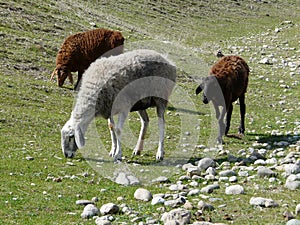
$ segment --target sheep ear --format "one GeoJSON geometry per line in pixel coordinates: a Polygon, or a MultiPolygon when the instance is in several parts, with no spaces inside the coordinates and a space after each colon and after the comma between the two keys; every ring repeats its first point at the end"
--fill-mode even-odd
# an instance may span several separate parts
{"type": "Polygon", "coordinates": [[[201,92],[203,88],[201,87],[203,87],[203,83],[202,83],[197,87],[196,91],[196,95],[197,95],[201,92]]]}
{"type": "Polygon", "coordinates": [[[57,73],[57,70],[56,67],[51,75],[50,81],[52,81],[54,77],[57,73]]]}
{"type": "Polygon", "coordinates": [[[75,129],[75,139],[76,145],[79,147],[77,148],[82,148],[85,144],[85,142],[84,135],[80,126],[77,126],[75,129]]]}

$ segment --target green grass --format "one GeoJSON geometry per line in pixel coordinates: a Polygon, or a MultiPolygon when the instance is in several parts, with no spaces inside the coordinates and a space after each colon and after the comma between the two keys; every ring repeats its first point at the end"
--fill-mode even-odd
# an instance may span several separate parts
{"type": "MultiPolygon", "coordinates": [[[[282,42],[288,42],[289,47],[299,49],[299,36],[300,16],[299,1],[284,1],[280,0],[258,3],[252,0],[242,1],[159,1],[144,3],[144,1],[67,1],[59,2],[51,0],[37,1],[8,1],[0,3],[0,38],[2,44],[0,50],[0,150],[1,154],[0,161],[0,224],[94,224],[94,220],[84,220],[79,217],[83,208],[75,204],[76,199],[90,199],[95,196],[99,197],[98,207],[107,202],[119,203],[116,198],[123,195],[126,203],[144,218],[148,215],[159,219],[161,214],[157,210],[158,206],[138,202],[133,199],[133,193],[137,187],[124,187],[102,177],[105,171],[96,172],[80,154],[73,160],[63,158],[60,145],[60,130],[69,117],[74,101],[74,93],[66,88],[58,88],[55,83],[48,80],[55,65],[55,57],[58,49],[66,36],[76,32],[92,29],[92,21],[98,27],[102,27],[121,30],[126,38],[127,47],[143,45],[141,41],[170,41],[170,46],[153,46],[172,53],[170,57],[180,66],[178,84],[195,107],[195,111],[186,111],[176,108],[176,104],[170,104],[166,117],[167,121],[166,158],[171,157],[181,140],[182,120],[187,117],[196,118],[196,123],[200,123],[200,130],[195,130],[195,125],[191,126],[192,137],[197,136],[197,144],[207,145],[213,131],[210,106],[203,105],[199,97],[193,96],[199,77],[207,75],[205,70],[198,72],[198,67],[205,68],[210,66],[216,59],[213,54],[221,47],[227,55],[232,50],[230,46],[247,46],[249,50],[239,53],[249,62],[251,73],[247,99],[246,137],[242,140],[225,138],[224,149],[237,156],[237,150],[250,148],[255,141],[268,142],[274,150],[273,142],[289,138],[289,131],[295,130],[295,122],[299,122],[299,74],[293,77],[289,75],[287,68],[275,69],[271,66],[258,64],[259,58],[272,53],[287,59],[291,53],[282,49],[282,42]],[[281,32],[275,35],[273,31],[277,27],[285,27],[280,22],[292,19],[294,26],[288,26],[281,32]],[[280,130],[283,136],[271,136],[269,130],[280,130]],[[279,87],[279,79],[293,88],[285,89],[279,87]],[[62,177],[62,182],[54,182],[52,178],[62,177]],[[262,50],[263,45],[273,46],[272,49],[262,50]],[[283,127],[277,121],[287,120],[283,127]],[[282,100],[287,101],[283,106],[277,103],[282,100]],[[29,155],[34,160],[26,160],[29,155]],[[74,174],[77,178],[71,179],[74,174]]],[[[224,199],[214,205],[226,203],[226,207],[204,214],[204,218],[211,217],[214,222],[232,223],[223,219],[226,214],[232,218],[234,224],[286,224],[281,214],[287,209],[293,212],[299,198],[299,190],[289,191],[283,187],[284,177],[278,176],[281,183],[272,185],[267,180],[256,178],[248,182],[240,180],[246,190],[246,195],[237,196],[224,196],[225,184],[209,196],[224,199]],[[271,209],[252,208],[249,204],[250,196],[268,197],[288,206],[271,209]]],[[[156,143],[149,143],[150,149],[141,157],[131,157],[131,144],[124,146],[125,161],[131,166],[135,161],[144,165],[154,164],[156,143]]],[[[110,149],[110,139],[106,120],[100,119],[96,121],[98,136],[105,149],[110,149]]],[[[131,115],[128,124],[136,140],[138,133],[139,123],[136,115],[131,115]]],[[[151,128],[148,136],[152,138],[156,136],[156,119],[154,110],[150,110],[151,128]]],[[[233,114],[231,132],[237,132],[239,112],[236,104],[233,114]]],[[[198,148],[185,160],[196,160],[208,154],[198,148]]],[[[169,192],[155,184],[146,187],[154,193],[169,192]]],[[[120,213],[114,223],[125,222],[131,223],[127,215],[120,213]]],[[[174,183],[179,176],[173,173],[170,179],[174,183]]],[[[224,160],[224,156],[216,156],[216,160],[220,162],[224,160]]],[[[189,199],[197,204],[196,198],[201,198],[197,196],[189,199]]],[[[287,148],[286,152],[294,150],[287,148]]],[[[205,186],[200,181],[200,187],[205,186]]]]}

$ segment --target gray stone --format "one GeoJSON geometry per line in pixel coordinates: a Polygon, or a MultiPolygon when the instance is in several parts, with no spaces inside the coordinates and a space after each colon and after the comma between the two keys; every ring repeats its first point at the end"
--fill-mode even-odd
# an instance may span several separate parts
{"type": "Polygon", "coordinates": [[[111,225],[111,222],[106,218],[99,217],[99,219],[98,217],[95,221],[96,225],[111,225]]]}
{"type": "Polygon", "coordinates": [[[205,211],[209,211],[214,210],[214,207],[211,205],[201,200],[202,201],[199,201],[197,206],[198,206],[199,209],[205,211]]]}
{"type": "Polygon", "coordinates": [[[287,175],[296,174],[300,173],[300,166],[297,164],[285,164],[284,167],[285,171],[287,175]]]}
{"type": "Polygon", "coordinates": [[[244,193],[244,188],[240,185],[234,185],[226,187],[225,193],[229,195],[231,195],[244,194],[245,192],[244,193]]]}
{"type": "Polygon", "coordinates": [[[183,205],[184,205],[184,204],[186,201],[184,197],[180,197],[172,200],[168,200],[164,202],[164,204],[165,206],[176,207],[183,205]]]}
{"type": "Polygon", "coordinates": [[[153,198],[151,202],[151,205],[164,204],[165,200],[165,199],[160,196],[157,196],[153,197],[153,198]]]}
{"type": "Polygon", "coordinates": [[[266,58],[262,58],[259,62],[261,64],[271,65],[272,64],[269,59],[270,58],[264,57],[266,58]]]}
{"type": "Polygon", "coordinates": [[[143,188],[139,188],[135,191],[134,196],[134,198],[138,200],[146,201],[150,201],[152,198],[152,193],[149,191],[143,188]]]}
{"type": "Polygon", "coordinates": [[[219,174],[220,177],[225,177],[236,176],[237,175],[235,171],[231,170],[223,170],[225,171],[220,171],[219,174]]]}
{"type": "Polygon", "coordinates": [[[197,175],[200,176],[201,174],[201,169],[195,166],[191,167],[187,168],[186,172],[187,170],[187,175],[190,177],[195,176],[193,175],[197,175]]]}
{"type": "Polygon", "coordinates": [[[200,190],[200,192],[205,193],[212,193],[215,189],[219,189],[220,188],[219,184],[210,184],[212,185],[208,185],[204,187],[200,190]]]}
{"type": "Polygon", "coordinates": [[[198,167],[199,169],[204,171],[205,170],[210,167],[215,167],[216,165],[216,164],[213,159],[209,158],[205,158],[201,159],[198,163],[198,167]]]}
{"type": "Polygon", "coordinates": [[[82,218],[92,218],[94,216],[100,215],[98,214],[100,213],[98,208],[93,204],[89,204],[85,206],[83,211],[81,215],[82,218]]]}
{"type": "Polygon", "coordinates": [[[161,176],[151,181],[154,183],[165,183],[169,181],[169,179],[168,178],[164,176],[161,176]]]}
{"type": "Polygon", "coordinates": [[[117,174],[115,181],[116,183],[127,186],[128,185],[138,185],[140,183],[138,179],[134,176],[133,175],[129,175],[123,172],[121,172],[117,174]]]}
{"type": "Polygon", "coordinates": [[[206,172],[207,174],[215,176],[217,174],[216,169],[212,167],[208,167],[206,170],[206,172]]]}
{"type": "Polygon", "coordinates": [[[189,191],[187,195],[187,196],[191,196],[196,195],[200,193],[200,190],[198,189],[193,189],[189,191]]]}
{"type": "Polygon", "coordinates": [[[237,176],[233,176],[229,178],[229,182],[233,183],[238,181],[238,180],[237,176]]]}
{"type": "Polygon", "coordinates": [[[267,207],[277,207],[279,206],[276,202],[271,199],[264,198],[260,197],[252,197],[250,200],[250,205],[258,206],[267,207]]]}
{"type": "Polygon", "coordinates": [[[94,202],[89,200],[77,200],[76,203],[76,205],[84,205],[85,206],[89,204],[94,204],[94,202]]]}
{"type": "Polygon", "coordinates": [[[296,207],[295,212],[296,215],[300,215],[300,205],[299,203],[296,207]]]}
{"type": "Polygon", "coordinates": [[[100,209],[100,213],[103,215],[111,214],[115,214],[119,212],[119,208],[116,204],[112,203],[108,203],[103,205],[102,205],[100,209]]]}
{"type": "Polygon", "coordinates": [[[300,220],[296,219],[292,219],[290,220],[285,224],[288,225],[300,225],[300,220]]]}
{"type": "Polygon", "coordinates": [[[296,174],[291,174],[287,179],[285,185],[285,187],[291,190],[295,190],[299,188],[300,188],[300,174],[294,175],[296,174]]]}
{"type": "Polygon", "coordinates": [[[169,212],[164,213],[161,218],[161,219],[165,225],[167,224],[171,225],[182,225],[189,224],[190,222],[191,216],[191,212],[188,210],[180,208],[176,208],[178,209],[174,209],[169,212]]]}
{"type": "Polygon", "coordinates": [[[257,170],[257,175],[260,177],[275,177],[276,175],[276,173],[270,169],[266,167],[262,166],[257,170]]]}

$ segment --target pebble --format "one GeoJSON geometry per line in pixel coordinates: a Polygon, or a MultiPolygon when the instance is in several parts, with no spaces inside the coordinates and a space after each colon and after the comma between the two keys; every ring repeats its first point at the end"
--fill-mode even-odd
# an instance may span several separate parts
{"type": "Polygon", "coordinates": [[[200,190],[198,189],[193,189],[189,191],[187,195],[187,196],[191,196],[196,195],[200,193],[200,190]]]}
{"type": "Polygon", "coordinates": [[[300,166],[296,164],[285,164],[284,166],[285,172],[287,175],[296,174],[300,173],[300,166]]]}
{"type": "Polygon", "coordinates": [[[212,193],[215,189],[219,189],[220,188],[219,184],[210,184],[212,185],[208,185],[204,187],[199,191],[202,193],[212,193]]]}
{"type": "Polygon", "coordinates": [[[138,200],[146,201],[146,202],[151,200],[152,198],[152,193],[146,189],[142,188],[138,188],[135,192],[134,194],[134,198],[138,200]]]}
{"type": "Polygon", "coordinates": [[[95,221],[96,225],[111,225],[111,223],[108,219],[107,217],[98,217],[95,221]]]}
{"type": "Polygon", "coordinates": [[[267,207],[277,207],[279,206],[276,202],[271,199],[259,197],[252,197],[250,200],[250,205],[258,206],[267,207]]]}
{"type": "Polygon", "coordinates": [[[299,203],[296,207],[295,212],[296,215],[300,215],[300,205],[299,203]]]}
{"type": "Polygon", "coordinates": [[[111,214],[115,214],[119,212],[119,206],[115,205],[117,204],[112,203],[109,203],[102,205],[100,209],[100,213],[103,215],[111,214]]]}
{"type": "Polygon", "coordinates": [[[212,167],[216,167],[216,164],[214,160],[210,158],[205,158],[201,159],[198,163],[198,168],[203,171],[205,171],[207,168],[212,167]]]}
{"type": "Polygon", "coordinates": [[[164,225],[180,225],[189,224],[191,219],[191,212],[188,210],[180,208],[177,208],[163,214],[161,218],[162,222],[163,220],[164,225]]]}
{"type": "Polygon", "coordinates": [[[168,200],[164,202],[164,204],[165,206],[176,207],[180,206],[185,204],[186,201],[184,197],[179,197],[179,198],[171,200],[168,200]]]}
{"type": "Polygon", "coordinates": [[[124,186],[132,185],[136,185],[140,184],[139,179],[131,175],[127,175],[127,174],[123,172],[119,172],[121,173],[118,173],[116,179],[115,177],[115,181],[117,184],[126,185],[124,186]]]}
{"type": "Polygon", "coordinates": [[[276,173],[270,169],[266,167],[262,166],[257,170],[257,175],[260,177],[275,177],[276,175],[276,173]]]}
{"type": "Polygon", "coordinates": [[[214,207],[211,205],[201,200],[201,201],[198,202],[197,207],[201,210],[205,211],[209,211],[214,210],[214,207]]]}
{"type": "Polygon", "coordinates": [[[296,174],[291,174],[286,180],[285,187],[291,190],[295,190],[299,188],[300,188],[300,174],[294,175],[296,174]]]}
{"type": "Polygon", "coordinates": [[[34,160],[34,157],[30,156],[26,156],[26,160],[30,161],[34,160]]]}
{"type": "Polygon", "coordinates": [[[165,199],[159,196],[156,196],[155,198],[154,196],[151,202],[151,206],[152,205],[164,204],[165,200],[165,199]]]}
{"type": "Polygon", "coordinates": [[[84,205],[85,206],[89,204],[94,204],[94,202],[89,200],[77,200],[76,203],[76,205],[84,205]]]}
{"type": "Polygon", "coordinates": [[[285,224],[288,225],[300,225],[300,220],[296,219],[292,219],[290,220],[285,224]]]}
{"type": "Polygon", "coordinates": [[[231,195],[244,194],[245,192],[244,193],[244,188],[240,185],[234,185],[226,187],[225,192],[226,194],[231,195]]]}
{"type": "Polygon", "coordinates": [[[223,170],[225,171],[220,171],[219,174],[220,177],[225,177],[236,176],[237,174],[235,171],[231,170],[223,170]]]}
{"type": "Polygon", "coordinates": [[[99,215],[100,212],[98,208],[93,204],[89,204],[85,206],[83,212],[82,211],[81,217],[85,219],[94,217],[95,216],[99,215]]]}
{"type": "Polygon", "coordinates": [[[169,181],[169,179],[168,178],[164,176],[161,176],[151,181],[154,183],[165,183],[169,181]]]}

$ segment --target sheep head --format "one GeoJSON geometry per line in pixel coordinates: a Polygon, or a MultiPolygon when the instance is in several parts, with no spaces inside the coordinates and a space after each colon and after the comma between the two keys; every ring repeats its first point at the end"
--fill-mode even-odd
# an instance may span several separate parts
{"type": "Polygon", "coordinates": [[[61,66],[57,66],[53,72],[51,76],[51,77],[50,81],[51,80],[55,77],[53,76],[57,76],[57,83],[59,87],[62,87],[63,84],[67,77],[68,77],[71,83],[73,84],[73,80],[72,73],[66,68],[68,67],[61,66]]]}
{"type": "Polygon", "coordinates": [[[63,153],[64,154],[66,158],[73,158],[75,155],[76,151],[78,148],[82,148],[85,144],[84,136],[81,128],[79,127],[81,126],[77,126],[74,128],[72,120],[72,118],[68,121],[67,121],[61,131],[61,145],[63,153]]]}
{"type": "Polygon", "coordinates": [[[213,98],[214,97],[214,93],[216,82],[216,80],[211,76],[210,76],[203,79],[202,78],[202,83],[197,87],[196,91],[196,95],[200,94],[201,91],[203,91],[202,97],[202,101],[204,104],[208,104],[213,98]]]}
{"type": "Polygon", "coordinates": [[[201,84],[197,87],[196,91],[196,95],[198,95],[202,90],[203,92],[202,97],[202,101],[204,104],[208,104],[211,101],[218,105],[224,105],[224,98],[221,85],[220,86],[220,82],[218,78],[214,76],[209,76],[207,77],[202,79],[202,80],[201,84]]]}

